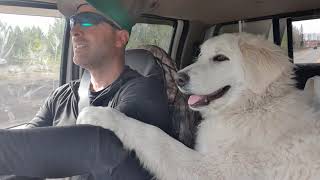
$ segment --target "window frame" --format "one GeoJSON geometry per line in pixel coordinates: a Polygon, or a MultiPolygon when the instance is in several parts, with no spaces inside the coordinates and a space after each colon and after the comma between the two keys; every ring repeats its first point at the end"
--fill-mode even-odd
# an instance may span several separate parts
{"type": "Polygon", "coordinates": [[[47,2],[33,1],[17,0],[2,0],[1,2],[0,0],[0,5],[11,6],[28,7],[44,9],[52,9],[56,10],[58,9],[56,4],[54,3],[47,2]]]}

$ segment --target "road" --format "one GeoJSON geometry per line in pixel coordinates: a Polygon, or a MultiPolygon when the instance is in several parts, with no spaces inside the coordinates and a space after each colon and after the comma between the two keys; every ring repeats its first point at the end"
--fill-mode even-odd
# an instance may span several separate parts
{"type": "Polygon", "coordinates": [[[316,49],[311,48],[300,50],[296,50],[296,52],[294,52],[294,62],[297,63],[320,63],[320,47],[319,47],[316,49]]]}

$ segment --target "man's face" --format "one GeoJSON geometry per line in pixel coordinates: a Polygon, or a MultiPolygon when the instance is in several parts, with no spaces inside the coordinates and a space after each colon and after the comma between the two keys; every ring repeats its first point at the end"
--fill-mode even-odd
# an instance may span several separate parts
{"type": "MultiPolygon", "coordinates": [[[[116,43],[117,39],[116,34],[117,36],[117,30],[107,23],[103,22],[89,27],[81,27],[80,24],[75,24],[71,31],[74,55],[73,59],[74,63],[82,67],[87,69],[91,69],[102,65],[113,58],[114,54],[113,54],[115,49],[118,48],[116,43]]],[[[89,5],[83,5],[78,9],[77,14],[84,12],[91,12],[98,13],[95,8],[89,5]]]]}

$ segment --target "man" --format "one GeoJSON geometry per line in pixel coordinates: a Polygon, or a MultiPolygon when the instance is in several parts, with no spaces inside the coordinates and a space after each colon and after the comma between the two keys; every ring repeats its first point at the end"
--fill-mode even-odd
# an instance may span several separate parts
{"type": "MultiPolygon", "coordinates": [[[[128,11],[116,0],[89,0],[85,1],[81,0],[72,1],[68,0],[62,0],[57,2],[61,12],[67,16],[73,14],[70,18],[71,33],[74,53],[73,62],[88,71],[91,75],[90,86],[87,91],[90,105],[97,106],[110,106],[115,108],[129,116],[149,124],[157,126],[163,130],[169,133],[169,116],[165,91],[163,86],[158,80],[151,78],[147,78],[142,76],[125,65],[125,49],[133,23],[128,11]]],[[[78,108],[79,97],[78,92],[80,81],[74,81],[60,87],[51,94],[33,120],[28,123],[27,127],[32,128],[36,127],[57,126],[75,125],[77,117],[79,113],[78,108]]],[[[107,155],[106,159],[119,158],[115,161],[119,164],[113,168],[106,168],[100,167],[100,170],[93,174],[88,173],[80,177],[73,177],[73,179],[103,179],[110,180],[117,179],[121,180],[130,179],[152,179],[152,176],[141,166],[134,153],[124,153],[121,144],[115,137],[113,133],[104,133],[110,144],[110,148],[106,151],[107,155]]],[[[82,139],[73,139],[78,142],[73,146],[78,146],[82,139]]],[[[83,158],[81,154],[75,150],[79,155],[79,159],[83,158]]],[[[60,137],[65,131],[60,131],[60,137]]],[[[42,131],[39,135],[47,133],[42,131]]]]}

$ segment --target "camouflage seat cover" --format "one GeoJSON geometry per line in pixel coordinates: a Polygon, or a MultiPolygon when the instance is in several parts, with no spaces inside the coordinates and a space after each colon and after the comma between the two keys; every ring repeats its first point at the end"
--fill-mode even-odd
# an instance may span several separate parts
{"type": "Polygon", "coordinates": [[[172,119],[172,123],[173,131],[172,135],[186,145],[190,147],[194,147],[194,141],[196,128],[199,117],[198,113],[196,113],[190,110],[187,103],[188,97],[179,91],[174,78],[177,73],[177,67],[175,63],[167,53],[161,48],[157,46],[151,45],[146,45],[139,48],[145,49],[151,52],[155,57],[158,63],[161,67],[163,71],[165,83],[168,99],[170,110],[170,115],[172,119]]]}

